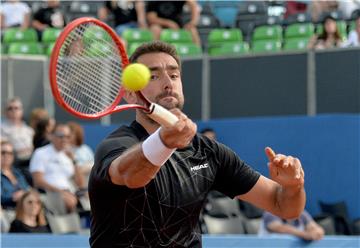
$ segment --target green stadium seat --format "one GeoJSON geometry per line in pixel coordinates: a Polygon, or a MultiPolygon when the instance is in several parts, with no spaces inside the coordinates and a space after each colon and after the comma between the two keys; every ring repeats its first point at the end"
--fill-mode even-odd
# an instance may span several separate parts
{"type": "Polygon", "coordinates": [[[285,39],[294,38],[306,37],[310,37],[314,35],[314,25],[311,23],[298,23],[290,25],[285,29],[285,39]]]}
{"type": "Polygon", "coordinates": [[[215,44],[226,42],[242,42],[243,40],[242,32],[238,29],[214,29],[209,33],[208,38],[208,42],[209,46],[211,46],[215,44]]]}
{"type": "Polygon", "coordinates": [[[292,38],[290,39],[286,39],[285,41],[283,50],[288,51],[296,51],[305,50],[307,49],[308,41],[309,43],[309,38],[292,38]]]}
{"type": "Polygon", "coordinates": [[[281,43],[280,41],[272,40],[260,40],[252,42],[252,52],[256,53],[261,52],[272,52],[281,51],[281,43]]]}
{"type": "Polygon", "coordinates": [[[84,45],[89,45],[89,46],[93,45],[94,42],[98,40],[107,41],[111,42],[112,40],[111,36],[104,30],[101,28],[97,26],[93,26],[89,28],[84,32],[83,41],[84,39],[84,45]]]}
{"type": "Polygon", "coordinates": [[[50,43],[47,47],[45,51],[45,53],[47,56],[51,56],[53,48],[54,48],[55,44],[56,43],[50,43]]]}
{"type": "Polygon", "coordinates": [[[150,30],[138,29],[127,29],[123,32],[122,36],[128,43],[137,42],[148,42],[154,40],[152,32],[150,30]]]}
{"type": "Polygon", "coordinates": [[[102,42],[96,42],[96,41],[89,47],[91,48],[85,51],[87,51],[86,55],[90,57],[107,57],[112,55],[113,54],[113,50],[111,46],[107,45],[102,42]]]}
{"type": "MultiPolygon", "coordinates": [[[[337,27],[342,38],[346,38],[347,36],[347,26],[345,21],[337,21],[336,24],[337,22],[337,27]]],[[[322,34],[323,30],[323,25],[321,24],[320,23],[317,27],[316,33],[319,35],[322,34]]]]}
{"type": "Polygon", "coordinates": [[[5,44],[1,43],[0,46],[0,54],[6,54],[7,51],[6,46],[5,44]]]}
{"type": "Polygon", "coordinates": [[[62,30],[61,29],[53,28],[47,28],[43,31],[42,36],[42,42],[47,44],[54,43],[57,39],[57,38],[60,34],[62,30]]]}
{"type": "Polygon", "coordinates": [[[188,31],[183,29],[177,30],[168,29],[164,29],[161,33],[160,36],[160,40],[170,43],[191,43],[193,42],[191,33],[188,31]]]}
{"type": "Polygon", "coordinates": [[[193,43],[175,43],[174,45],[178,53],[181,57],[196,56],[202,55],[202,51],[201,47],[193,43]]]}
{"type": "Polygon", "coordinates": [[[43,48],[41,44],[35,42],[23,43],[18,42],[16,43],[12,43],[9,45],[8,52],[9,55],[42,55],[43,53],[43,48]]]}
{"type": "Polygon", "coordinates": [[[11,28],[4,31],[4,33],[3,42],[7,44],[15,42],[37,42],[37,34],[35,30],[34,29],[30,29],[22,30],[19,28],[11,28]]]}
{"type": "Polygon", "coordinates": [[[253,33],[252,39],[253,41],[260,40],[281,40],[282,38],[282,27],[279,25],[266,25],[262,26],[256,27],[253,33]]]}
{"type": "Polygon", "coordinates": [[[130,44],[128,44],[128,49],[127,53],[130,57],[138,47],[142,44],[144,43],[141,42],[134,42],[130,44]]]}
{"type": "Polygon", "coordinates": [[[249,47],[248,43],[244,42],[228,42],[220,44],[219,44],[210,48],[209,49],[209,55],[214,56],[236,55],[247,54],[249,51],[249,47]]]}

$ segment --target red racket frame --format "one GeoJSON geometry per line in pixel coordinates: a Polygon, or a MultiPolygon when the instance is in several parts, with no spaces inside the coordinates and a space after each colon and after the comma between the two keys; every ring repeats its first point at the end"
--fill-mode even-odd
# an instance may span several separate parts
{"type": "Polygon", "coordinates": [[[59,36],[55,44],[51,55],[49,72],[50,82],[52,93],[57,103],[70,113],[78,117],[86,119],[97,119],[102,117],[111,113],[118,112],[129,109],[141,109],[146,112],[150,112],[149,106],[151,105],[150,101],[139,91],[135,93],[142,99],[146,106],[135,104],[126,104],[118,105],[122,98],[125,93],[125,89],[122,87],[120,87],[118,95],[112,104],[107,108],[103,111],[97,114],[87,114],[81,113],[75,110],[68,105],[63,99],[60,94],[57,84],[57,68],[56,68],[59,57],[60,50],[63,44],[67,37],[76,27],[85,23],[91,22],[104,29],[111,37],[117,46],[118,48],[119,54],[122,59],[122,69],[124,69],[129,63],[128,57],[122,41],[121,40],[111,27],[97,19],[88,17],[84,17],[76,19],[67,25],[59,36]]]}

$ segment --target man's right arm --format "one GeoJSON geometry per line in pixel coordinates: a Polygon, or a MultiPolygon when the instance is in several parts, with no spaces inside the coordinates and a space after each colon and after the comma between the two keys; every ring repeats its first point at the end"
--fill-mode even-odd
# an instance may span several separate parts
{"type": "Polygon", "coordinates": [[[173,127],[161,127],[160,132],[155,132],[144,141],[145,144],[150,139],[156,138],[161,143],[162,149],[160,146],[156,147],[147,147],[153,151],[144,153],[145,146],[144,148],[143,143],[137,144],[127,150],[118,157],[112,161],[108,170],[112,183],[119,185],[124,185],[130,188],[139,188],[145,186],[154,178],[161,167],[166,161],[164,161],[160,164],[154,164],[150,161],[151,159],[148,154],[156,155],[157,151],[160,154],[151,161],[156,161],[159,157],[163,156],[162,152],[165,148],[165,153],[166,153],[173,149],[186,147],[191,141],[196,133],[197,128],[195,123],[194,123],[185,115],[178,110],[171,111],[180,119],[173,127]]]}

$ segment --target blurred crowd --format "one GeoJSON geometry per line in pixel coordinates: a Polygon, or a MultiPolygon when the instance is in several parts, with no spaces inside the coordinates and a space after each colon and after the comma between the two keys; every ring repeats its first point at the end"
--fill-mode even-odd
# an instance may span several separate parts
{"type": "MultiPolygon", "coordinates": [[[[241,17],[242,12],[237,10],[238,6],[242,1],[198,1],[193,0],[181,1],[133,1],[129,0],[117,1],[89,1],[81,3],[81,1],[65,2],[54,0],[43,1],[45,2],[9,0],[2,3],[0,10],[2,32],[9,28],[18,27],[22,29],[32,28],[36,30],[40,39],[42,32],[47,28],[62,28],[70,21],[81,16],[92,16],[106,22],[113,27],[120,36],[128,29],[146,29],[151,30],[154,39],[160,39],[160,35],[163,29],[169,29],[176,30],[183,29],[190,32],[194,44],[204,47],[206,37],[202,35],[204,30],[199,33],[199,28],[211,28],[209,16],[218,19],[220,24],[219,28],[240,28],[243,34],[250,36],[256,26],[252,25],[252,30],[248,30],[247,22],[251,21],[257,25],[268,25],[270,19],[257,22],[261,20],[248,18],[258,18],[257,13],[261,6],[259,1],[254,5],[247,5],[246,16],[241,17]],[[230,25],[228,19],[235,10],[237,20],[230,20],[230,25]],[[207,18],[202,18],[204,14],[207,18]]],[[[276,17],[275,24],[285,25],[295,18],[300,22],[311,22],[317,25],[320,24],[320,32],[316,32],[308,43],[308,48],[320,49],[333,47],[358,46],[360,37],[360,0],[339,1],[341,0],[323,1],[313,1],[263,1],[267,7],[265,16],[276,17]],[[336,24],[339,20],[355,22],[355,29],[351,23],[344,33],[340,32],[339,28],[336,24]]]]}
{"type": "MultiPolygon", "coordinates": [[[[75,212],[89,218],[89,208],[87,190],[88,177],[93,164],[94,156],[92,149],[84,143],[84,131],[81,125],[75,122],[61,123],[50,117],[46,109],[36,108],[31,113],[29,123],[25,122],[23,118],[23,106],[20,98],[15,97],[6,102],[1,125],[1,207],[5,210],[15,210],[15,219],[11,222],[10,232],[46,232],[50,231],[46,223],[43,206],[51,206],[52,198],[46,196],[49,194],[54,195],[60,203],[55,207],[59,208],[61,204],[64,208],[58,211],[63,214],[75,212]]],[[[57,213],[50,207],[46,210],[52,215],[57,213]]]]}

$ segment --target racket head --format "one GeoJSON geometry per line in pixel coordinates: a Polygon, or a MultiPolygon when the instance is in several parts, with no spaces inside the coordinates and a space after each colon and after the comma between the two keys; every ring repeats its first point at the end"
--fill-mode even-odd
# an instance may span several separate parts
{"type": "Polygon", "coordinates": [[[125,48],[122,42],[116,33],[106,24],[94,18],[84,17],[73,21],[66,26],[56,41],[50,60],[50,65],[49,72],[51,89],[54,97],[57,103],[75,116],[88,119],[97,119],[112,112],[120,102],[125,91],[121,85],[121,79],[122,71],[129,63],[125,48]]]}

